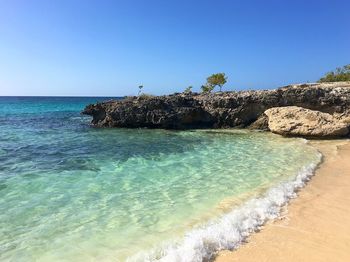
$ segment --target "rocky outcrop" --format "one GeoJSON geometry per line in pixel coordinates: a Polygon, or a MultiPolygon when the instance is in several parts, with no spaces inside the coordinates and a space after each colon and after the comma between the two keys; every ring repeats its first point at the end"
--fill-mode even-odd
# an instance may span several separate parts
{"type": "Polygon", "coordinates": [[[179,129],[184,129],[206,127],[211,127],[215,124],[215,119],[203,106],[201,101],[190,95],[168,95],[170,96],[150,97],[131,97],[118,101],[113,101],[87,106],[82,114],[93,115],[92,125],[102,127],[123,127],[134,128],[141,127],[156,128],[179,129]]]}
{"type": "Polygon", "coordinates": [[[287,107],[277,107],[269,109],[263,113],[267,116],[268,122],[268,127],[271,132],[286,136],[292,136],[315,137],[321,138],[336,137],[340,137],[348,135],[349,133],[348,125],[330,114],[294,106],[289,106],[287,107]]]}
{"type": "Polygon", "coordinates": [[[140,127],[174,129],[205,128],[245,127],[249,126],[262,128],[267,127],[267,119],[263,114],[267,109],[275,107],[293,106],[297,106],[326,113],[337,115],[347,114],[350,108],[350,82],[337,82],[339,83],[306,84],[292,85],[272,90],[242,91],[240,92],[221,92],[210,94],[177,94],[165,96],[147,97],[129,97],[121,100],[111,101],[89,105],[84,109],[83,114],[92,115],[92,125],[99,127],[124,127],[135,128],[140,127]],[[260,122],[254,123],[258,118],[260,122]]]}

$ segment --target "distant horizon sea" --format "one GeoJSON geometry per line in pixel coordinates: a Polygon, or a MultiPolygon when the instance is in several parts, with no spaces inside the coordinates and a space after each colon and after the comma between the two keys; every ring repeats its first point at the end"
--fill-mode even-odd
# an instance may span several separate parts
{"type": "Polygon", "coordinates": [[[200,261],[210,259],[217,250],[237,248],[247,236],[268,220],[278,216],[280,209],[290,198],[295,196],[294,191],[303,185],[320,161],[320,154],[303,139],[293,138],[288,139],[270,133],[241,130],[194,130],[180,131],[118,128],[95,128],[90,125],[91,118],[80,114],[87,104],[121,97],[29,97],[7,96],[0,98],[0,261],[200,261]]]}

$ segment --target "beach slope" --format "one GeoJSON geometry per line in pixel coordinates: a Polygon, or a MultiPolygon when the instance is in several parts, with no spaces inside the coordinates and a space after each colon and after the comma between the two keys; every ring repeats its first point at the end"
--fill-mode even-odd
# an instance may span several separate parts
{"type": "Polygon", "coordinates": [[[350,261],[350,221],[349,217],[350,211],[350,142],[346,139],[336,141],[312,141],[311,144],[317,148],[324,156],[323,162],[317,170],[315,175],[306,187],[300,191],[297,198],[291,201],[282,219],[267,224],[260,232],[251,236],[246,244],[235,251],[226,251],[220,252],[215,262],[248,261],[318,261],[334,261],[341,262],[350,261]]]}

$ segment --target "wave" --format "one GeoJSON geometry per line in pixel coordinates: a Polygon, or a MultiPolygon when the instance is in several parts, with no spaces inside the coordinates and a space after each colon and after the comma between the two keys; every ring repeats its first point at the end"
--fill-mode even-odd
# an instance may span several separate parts
{"type": "Polygon", "coordinates": [[[314,171],[322,159],[322,154],[318,151],[318,161],[302,168],[294,178],[284,182],[280,183],[267,191],[262,197],[249,200],[239,207],[224,215],[217,219],[213,220],[205,225],[194,229],[188,232],[181,241],[163,245],[148,252],[142,253],[138,253],[126,261],[142,261],[179,262],[195,262],[210,261],[221,250],[232,250],[236,249],[243,243],[244,243],[249,235],[260,230],[267,221],[275,219],[279,217],[283,206],[287,204],[289,200],[296,197],[296,192],[306,184],[314,173],[314,171]]]}

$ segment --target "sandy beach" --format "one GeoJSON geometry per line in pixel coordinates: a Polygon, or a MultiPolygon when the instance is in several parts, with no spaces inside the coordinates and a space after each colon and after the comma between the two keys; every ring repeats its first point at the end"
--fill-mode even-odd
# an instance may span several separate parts
{"type": "Polygon", "coordinates": [[[350,221],[349,217],[350,211],[350,140],[338,140],[336,141],[315,141],[309,142],[323,154],[324,158],[311,181],[298,193],[298,197],[290,202],[281,219],[268,223],[260,232],[251,236],[245,244],[235,251],[226,251],[220,252],[215,262],[244,261],[333,261],[341,262],[350,261],[350,221]]]}

